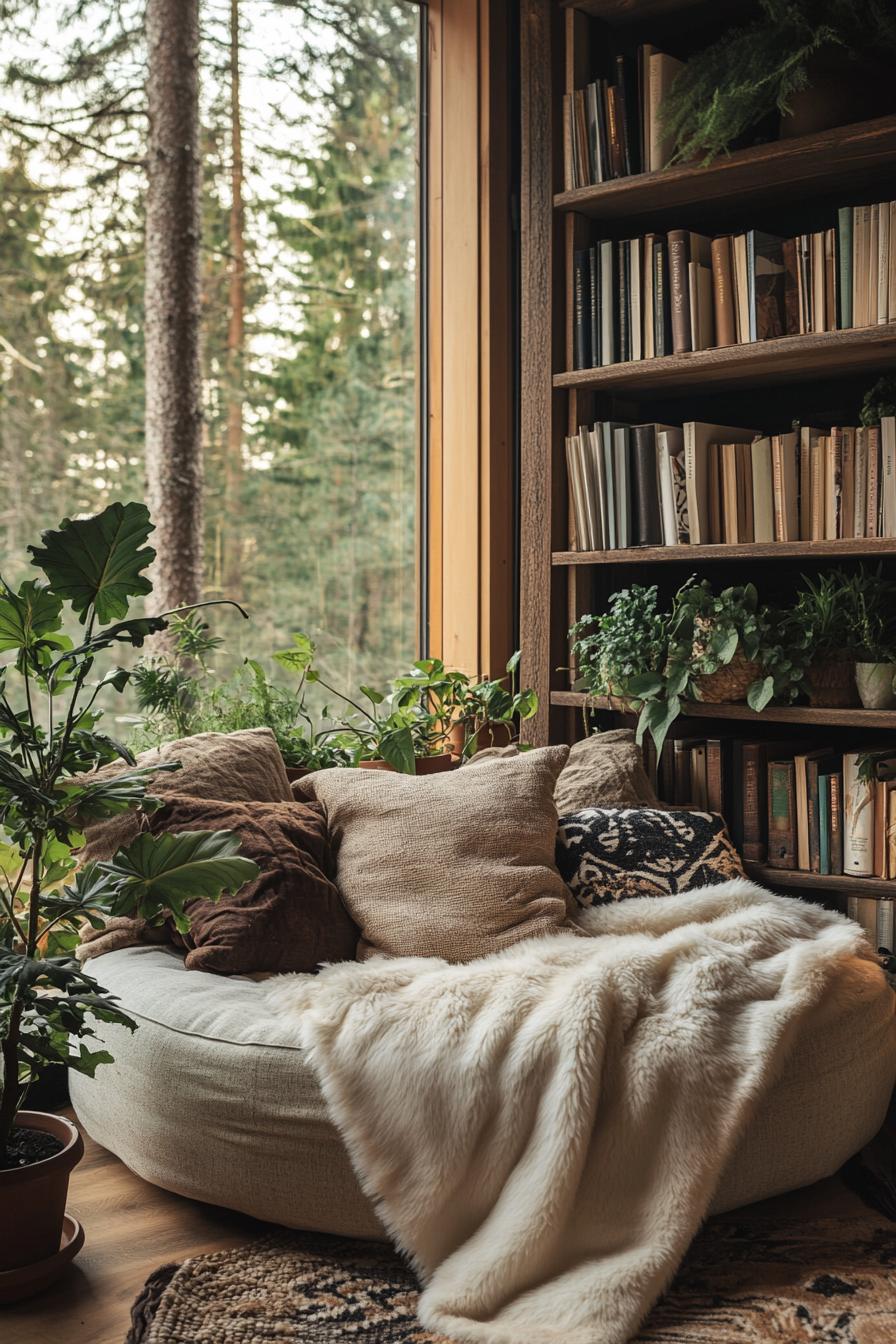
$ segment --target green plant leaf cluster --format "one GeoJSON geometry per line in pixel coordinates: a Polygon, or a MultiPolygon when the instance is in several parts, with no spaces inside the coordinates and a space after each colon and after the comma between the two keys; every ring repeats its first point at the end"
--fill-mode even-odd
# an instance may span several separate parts
{"type": "Polygon", "coordinates": [[[0,576],[0,652],[10,658],[0,669],[0,1044],[3,1070],[0,1088],[0,1154],[6,1153],[15,1115],[33,1081],[47,1064],[60,1063],[89,1074],[110,1055],[88,1048],[96,1020],[135,1027],[114,999],[70,957],[84,921],[99,926],[108,916],[137,913],[156,923],[171,915],[181,930],[188,926],[185,902],[199,895],[215,899],[225,888],[236,890],[257,873],[256,865],[237,855],[238,841],[228,832],[152,836],[145,833],[106,863],[85,866],[73,877],[85,822],[138,808],[150,812],[157,804],[147,792],[157,771],[179,766],[137,767],[129,750],[96,727],[102,715],[95,704],[102,692],[123,690],[130,674],[119,666],[95,677],[96,656],[114,644],[141,644],[148,635],[163,629],[177,613],[128,619],[129,600],[152,591],[144,572],[155,555],[146,542],[152,527],[145,505],[115,503],[94,517],[69,520],[43,534],[42,544],[28,549],[43,578],[27,579],[14,591],[0,576]],[[85,629],[77,648],[60,632],[66,604],[85,629]],[[111,776],[92,774],[93,768],[121,760],[125,768],[111,776]],[[11,700],[13,678],[18,681],[20,709],[11,700]]]}
{"type": "Polygon", "coordinates": [[[853,56],[865,51],[896,51],[896,12],[885,0],[759,0],[760,15],[748,24],[728,30],[723,37],[690,57],[675,79],[661,110],[662,123],[675,145],[674,162],[701,159],[705,164],[726,151],[773,112],[788,113],[793,96],[810,85],[812,58],[821,50],[833,48],[853,56]]]}

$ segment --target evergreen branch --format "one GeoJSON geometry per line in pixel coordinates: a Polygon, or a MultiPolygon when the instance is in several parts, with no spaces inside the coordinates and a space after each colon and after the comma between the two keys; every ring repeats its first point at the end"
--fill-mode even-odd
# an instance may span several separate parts
{"type": "Polygon", "coordinates": [[[0,124],[5,124],[9,130],[14,126],[22,126],[32,129],[42,129],[61,137],[77,147],[105,158],[122,166],[135,167],[145,167],[145,160],[125,158],[60,128],[52,122],[27,119],[5,111],[0,118],[0,124]]]}

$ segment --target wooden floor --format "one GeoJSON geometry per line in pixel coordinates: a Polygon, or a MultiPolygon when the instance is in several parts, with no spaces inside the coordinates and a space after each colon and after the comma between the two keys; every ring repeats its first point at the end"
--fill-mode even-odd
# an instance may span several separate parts
{"type": "MultiPolygon", "coordinates": [[[[69,1208],[85,1226],[86,1242],[79,1257],[47,1295],[0,1310],[0,1341],[4,1344],[123,1344],[128,1329],[130,1307],[148,1275],[163,1264],[250,1241],[266,1227],[255,1220],[164,1192],[144,1182],[85,1136],[86,1155],[71,1177],[69,1208]]],[[[749,1207],[740,1217],[850,1217],[865,1210],[865,1205],[836,1177],[796,1193],[749,1207]]]]}

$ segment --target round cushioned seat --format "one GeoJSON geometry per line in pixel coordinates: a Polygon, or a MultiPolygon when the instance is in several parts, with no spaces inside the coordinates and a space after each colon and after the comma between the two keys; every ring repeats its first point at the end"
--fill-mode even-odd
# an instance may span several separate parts
{"type": "MultiPolygon", "coordinates": [[[[95,1080],[73,1074],[70,1085],[76,1113],[89,1134],[142,1177],[170,1190],[292,1227],[366,1237],[386,1235],[370,1203],[362,1193],[299,1044],[296,1023],[272,1011],[262,985],[250,978],[227,978],[185,969],[180,955],[168,948],[140,947],[108,953],[88,968],[139,1024],[133,1035],[121,1027],[97,1025],[116,1062],[98,1069],[95,1080]]],[[[725,1171],[712,1210],[718,1212],[805,1185],[831,1174],[879,1130],[896,1079],[896,999],[877,966],[858,958],[842,966],[834,990],[800,1032],[785,1071],[768,1092],[725,1171]]]]}

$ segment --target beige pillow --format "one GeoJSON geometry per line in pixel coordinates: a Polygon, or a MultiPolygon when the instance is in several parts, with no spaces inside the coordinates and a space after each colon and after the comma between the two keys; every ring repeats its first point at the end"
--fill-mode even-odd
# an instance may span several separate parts
{"type": "MultiPolygon", "coordinates": [[[[590,807],[616,807],[642,805],[657,806],[657,800],[643,766],[643,759],[632,729],[618,729],[594,734],[574,744],[571,748],[567,763],[560,773],[555,791],[555,803],[561,816],[590,807]]],[[[520,753],[517,746],[484,748],[472,756],[466,764],[475,766],[488,759],[507,759],[520,753]]]]}
{"type": "MultiPolygon", "coordinates": [[[[226,734],[209,732],[170,742],[139,754],[136,761],[141,767],[180,760],[181,770],[157,773],[149,783],[148,793],[160,798],[184,793],[199,798],[232,802],[247,801],[272,803],[293,800],[283,759],[273,734],[269,728],[256,728],[226,734]]],[[[130,843],[145,826],[145,819],[140,813],[131,812],[91,823],[86,828],[86,844],[79,856],[81,862],[109,860],[118,848],[130,843]]],[[[113,777],[128,768],[123,763],[104,766],[93,774],[80,777],[86,780],[113,777]]]]}
{"type": "Polygon", "coordinates": [[[393,773],[341,768],[318,771],[299,782],[304,795],[325,805],[337,867],[337,882],[348,911],[362,931],[357,954],[362,960],[378,951],[393,956],[434,956],[453,962],[469,961],[530,937],[572,928],[567,911],[567,891],[555,865],[557,815],[553,800],[555,782],[569,751],[565,746],[540,749],[508,759],[484,760],[473,770],[460,770],[420,778],[393,773]]]}
{"type": "Polygon", "coordinates": [[[559,815],[563,816],[590,807],[607,807],[656,806],[657,799],[645,772],[640,748],[636,744],[634,730],[619,729],[594,734],[577,742],[571,747],[568,760],[558,779],[555,795],[555,802],[559,815]]]}

